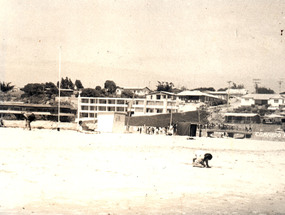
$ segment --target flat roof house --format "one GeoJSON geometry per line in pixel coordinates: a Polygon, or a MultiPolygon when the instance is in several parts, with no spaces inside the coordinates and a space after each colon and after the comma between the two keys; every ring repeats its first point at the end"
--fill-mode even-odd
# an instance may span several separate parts
{"type": "Polygon", "coordinates": [[[177,94],[178,99],[184,101],[187,103],[197,103],[202,102],[207,103],[211,103],[215,101],[220,100],[220,98],[216,96],[206,93],[205,93],[198,91],[184,91],[177,94]]]}
{"type": "Polygon", "coordinates": [[[284,97],[283,97],[279,94],[247,94],[241,98],[241,106],[261,105],[268,105],[274,108],[278,108],[282,105],[284,104],[284,97]]]}

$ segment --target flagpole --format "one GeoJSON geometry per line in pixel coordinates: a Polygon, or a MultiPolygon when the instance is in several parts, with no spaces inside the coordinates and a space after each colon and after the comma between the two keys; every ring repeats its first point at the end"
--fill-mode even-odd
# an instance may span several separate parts
{"type": "Polygon", "coordinates": [[[60,99],[61,83],[61,45],[59,48],[59,77],[58,75],[59,81],[59,85],[58,89],[59,89],[58,106],[58,126],[57,130],[60,131],[60,99]]]}

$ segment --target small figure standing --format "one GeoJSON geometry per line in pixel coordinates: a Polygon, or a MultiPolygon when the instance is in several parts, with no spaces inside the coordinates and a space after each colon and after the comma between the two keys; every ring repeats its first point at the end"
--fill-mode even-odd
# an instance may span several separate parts
{"type": "Polygon", "coordinates": [[[0,118],[0,127],[4,127],[4,123],[2,118],[0,118]]]}
{"type": "Polygon", "coordinates": [[[82,125],[82,121],[79,121],[78,126],[78,131],[82,132],[83,130],[82,125]]]}
{"type": "Polygon", "coordinates": [[[209,153],[205,153],[202,151],[197,151],[195,154],[195,158],[193,158],[193,167],[198,167],[202,168],[207,167],[205,168],[210,168],[209,163],[208,165],[208,161],[212,159],[212,155],[209,153]]]}
{"type": "Polygon", "coordinates": [[[26,128],[29,130],[31,130],[31,122],[35,120],[35,115],[32,113],[27,113],[27,112],[23,114],[24,117],[26,122],[25,127],[26,128]]]}

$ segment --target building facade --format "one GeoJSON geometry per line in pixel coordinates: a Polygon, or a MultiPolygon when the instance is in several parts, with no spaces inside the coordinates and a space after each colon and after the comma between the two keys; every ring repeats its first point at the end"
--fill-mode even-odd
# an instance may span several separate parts
{"type": "Polygon", "coordinates": [[[116,91],[116,95],[120,95],[118,96],[123,95],[121,94],[125,91],[129,91],[135,94],[136,96],[143,97],[150,93],[152,91],[147,87],[140,88],[136,87],[117,87],[116,91]]]}
{"type": "Polygon", "coordinates": [[[99,113],[113,112],[122,113],[130,113],[133,115],[148,115],[164,113],[169,113],[173,112],[174,113],[178,111],[178,106],[175,100],[167,99],[149,99],[133,98],[135,99],[127,98],[116,98],[98,97],[94,98],[88,97],[79,97],[78,100],[78,117],[77,115],[78,120],[96,120],[99,113]]]}
{"type": "Polygon", "coordinates": [[[247,94],[249,92],[245,89],[229,89],[225,91],[208,91],[208,93],[212,95],[217,96],[221,99],[226,100],[229,98],[227,97],[232,98],[237,97],[241,97],[247,94]]]}
{"type": "Polygon", "coordinates": [[[260,105],[269,105],[269,106],[274,108],[278,108],[283,105],[284,105],[284,97],[278,94],[250,94],[243,96],[241,99],[241,106],[245,106],[260,105]]]}
{"type": "Polygon", "coordinates": [[[184,91],[177,94],[177,98],[181,101],[185,101],[187,103],[199,103],[203,102],[204,103],[208,103],[210,104],[216,101],[222,100],[218,97],[207,93],[205,93],[198,91],[184,91]]]}

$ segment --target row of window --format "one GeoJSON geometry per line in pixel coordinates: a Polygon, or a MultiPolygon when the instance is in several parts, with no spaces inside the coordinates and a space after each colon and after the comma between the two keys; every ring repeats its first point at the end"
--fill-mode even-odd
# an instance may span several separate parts
{"type": "MultiPolygon", "coordinates": [[[[135,105],[144,105],[145,100],[128,100],[110,99],[92,99],[82,98],[81,101],[81,103],[90,104],[126,104],[131,103],[135,105]]],[[[147,101],[147,105],[163,105],[164,102],[162,101],[147,101]]],[[[171,105],[175,104],[175,102],[167,102],[167,105],[171,105]]]]}
{"type": "Polygon", "coordinates": [[[96,103],[104,104],[127,104],[128,101],[127,100],[123,100],[109,99],[92,99],[82,98],[81,100],[81,104],[82,103],[98,104],[96,103]]]}
{"type": "Polygon", "coordinates": [[[176,96],[166,95],[151,95],[150,98],[153,99],[158,99],[156,100],[165,99],[173,99],[174,101],[175,97],[176,96]]]}
{"type": "Polygon", "coordinates": [[[86,111],[112,111],[122,112],[126,112],[126,109],[128,108],[124,107],[115,107],[99,106],[81,106],[81,110],[86,111]]]}
{"type": "MultiPolygon", "coordinates": [[[[255,100],[255,104],[268,104],[268,100],[255,100]]],[[[275,103],[279,103],[279,99],[274,99],[273,102],[275,103]]],[[[243,99],[247,102],[248,102],[251,100],[248,98],[243,99]]],[[[284,101],[281,101],[281,103],[284,103],[284,101]]]]}

